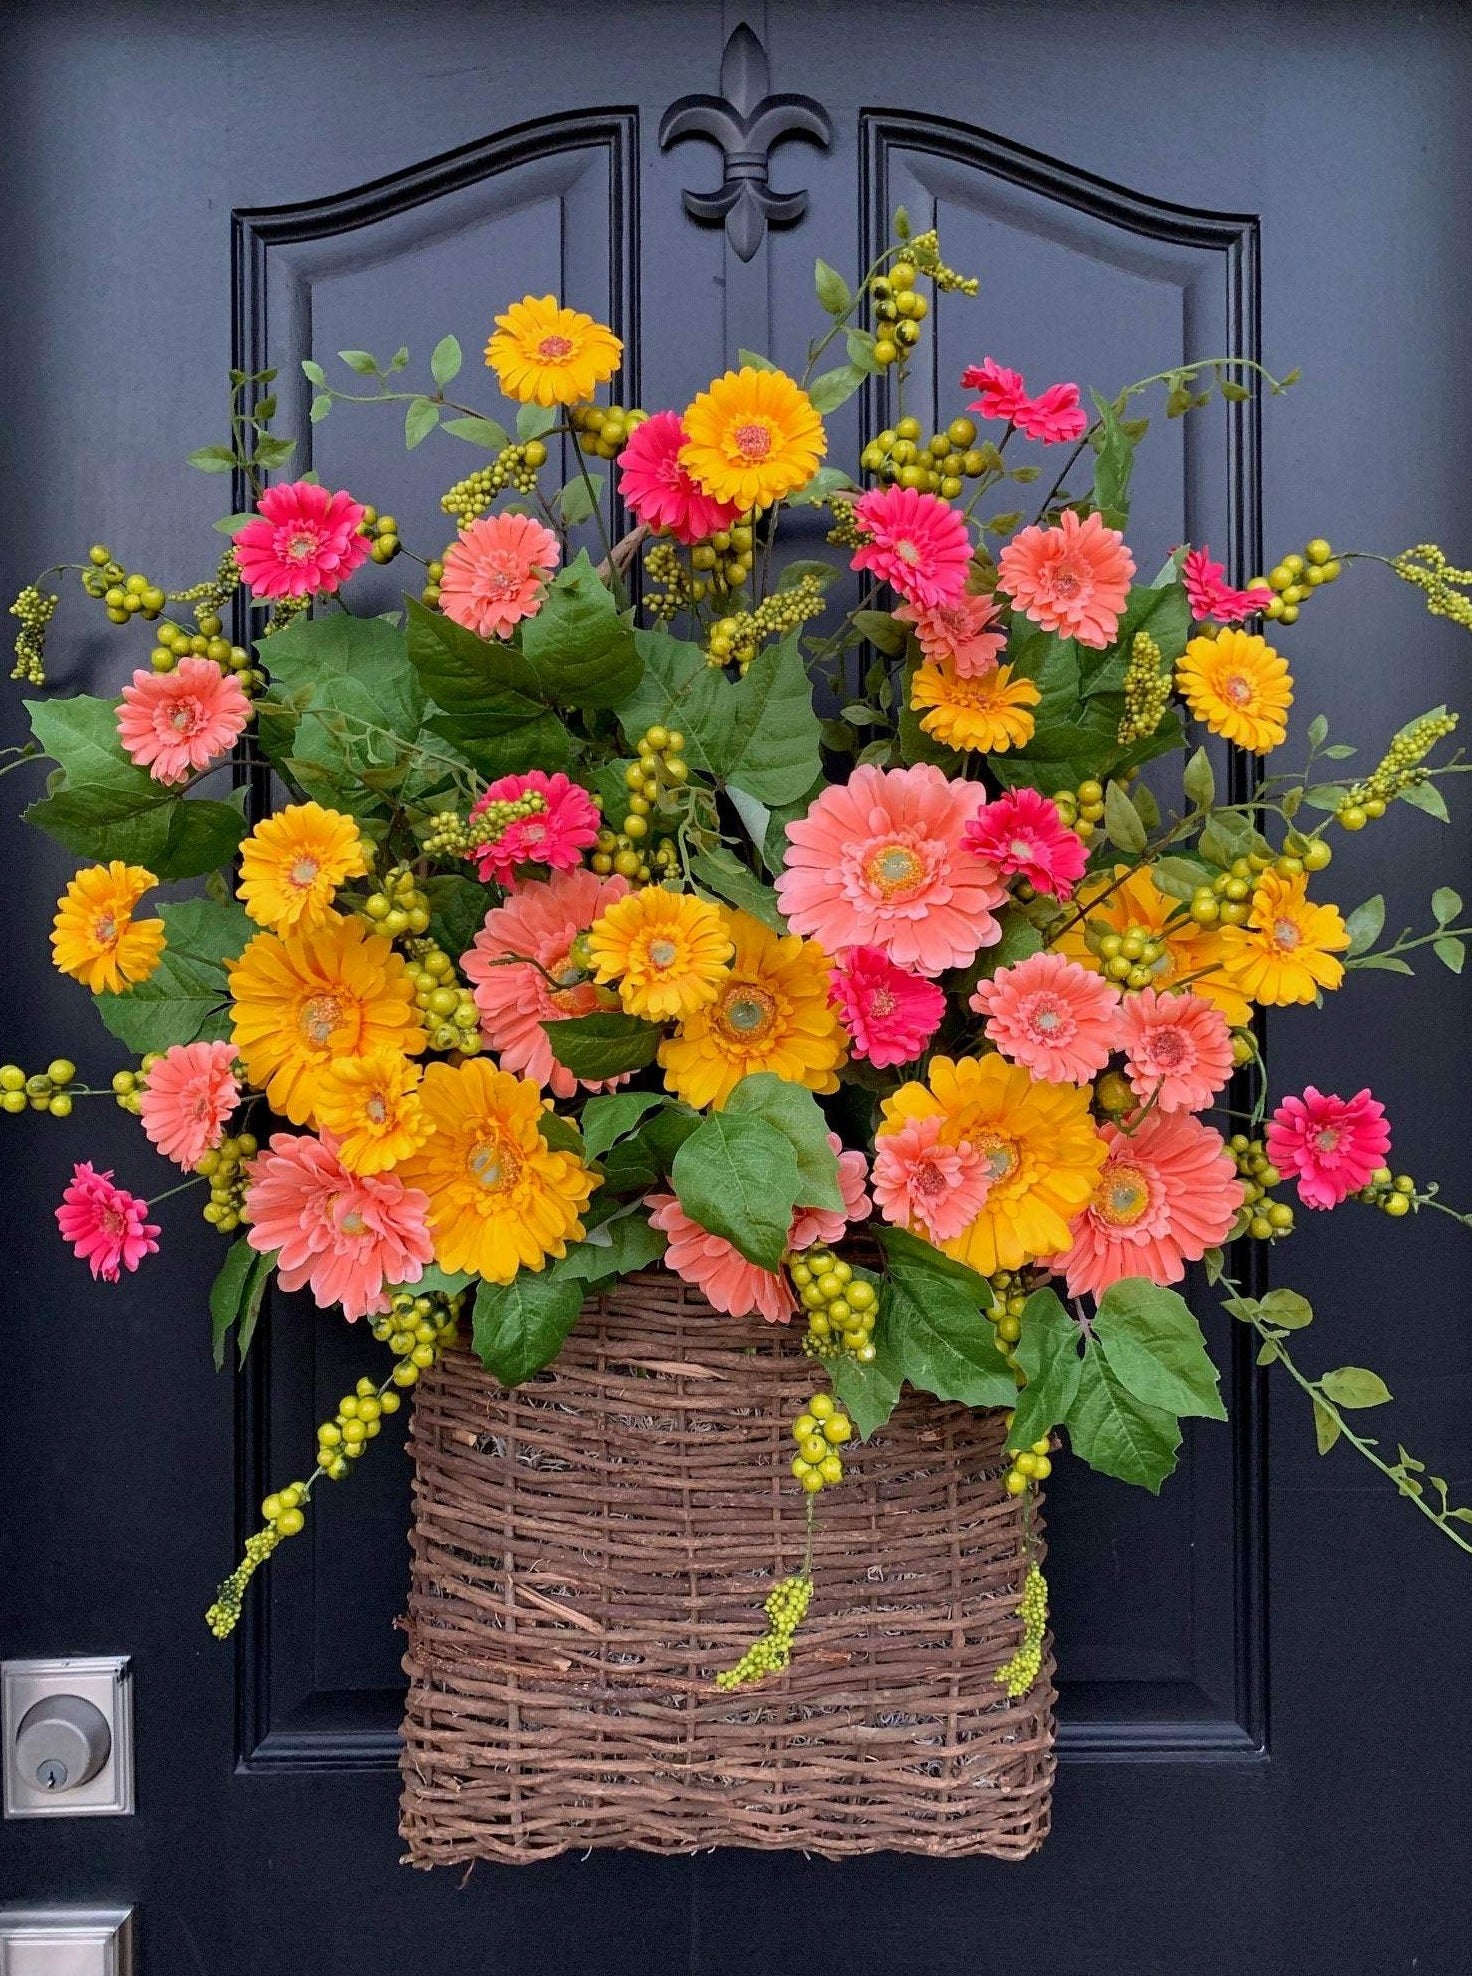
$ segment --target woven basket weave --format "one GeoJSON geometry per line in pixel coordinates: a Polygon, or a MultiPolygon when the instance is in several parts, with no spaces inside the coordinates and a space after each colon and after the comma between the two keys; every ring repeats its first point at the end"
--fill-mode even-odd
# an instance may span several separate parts
{"type": "Polygon", "coordinates": [[[881,1850],[1024,1858],[1047,1834],[1054,1760],[1052,1655],[1030,1695],[1013,1702],[992,1677],[1021,1638],[1017,1608],[1025,1566],[1017,1505],[1004,1494],[1001,1417],[910,1397],[870,1444],[846,1448],[847,1476],[817,1504],[813,1600],[787,1673],[728,1694],[712,1683],[766,1625],[760,1606],[773,1581],[803,1562],[806,1504],[789,1475],[789,1425],[816,1381],[790,1336],[715,1314],[700,1296],[660,1270],[626,1280],[587,1308],[553,1368],[514,1392],[504,1392],[466,1351],[451,1351],[417,1388],[411,1443],[416,1472],[401,1823],[409,1863],[522,1862],[596,1846],[684,1853],[720,1845],[801,1849],[832,1858],[881,1850]]]}

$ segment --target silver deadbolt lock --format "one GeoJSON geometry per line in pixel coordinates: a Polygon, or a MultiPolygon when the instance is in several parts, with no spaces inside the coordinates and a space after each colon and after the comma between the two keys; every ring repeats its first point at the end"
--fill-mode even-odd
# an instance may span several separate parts
{"type": "Polygon", "coordinates": [[[111,1755],[112,1739],[108,1720],[94,1703],[79,1695],[62,1693],[49,1696],[35,1703],[22,1717],[16,1734],[15,1761],[21,1777],[35,1788],[54,1794],[81,1787],[95,1778],[111,1755]]]}

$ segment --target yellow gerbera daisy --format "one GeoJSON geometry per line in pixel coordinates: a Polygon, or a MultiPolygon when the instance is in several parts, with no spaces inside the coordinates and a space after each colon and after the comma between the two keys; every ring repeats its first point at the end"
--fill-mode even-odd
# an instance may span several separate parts
{"type": "Polygon", "coordinates": [[[618,981],[620,998],[626,1012],[653,1020],[685,1019],[718,995],[732,952],[732,943],[723,923],[721,910],[705,900],[649,885],[624,895],[593,923],[588,935],[590,955],[599,983],[618,981]]]}
{"type": "Polygon", "coordinates": [[[949,663],[924,661],[917,667],[911,682],[911,705],[920,715],[920,726],[947,747],[993,754],[1025,746],[1036,729],[1031,709],[1041,701],[1040,688],[1029,678],[1013,678],[1011,666],[1001,665],[980,676],[960,677],[949,663]]]}
{"type": "Polygon", "coordinates": [[[1264,1007],[1313,1002],[1320,988],[1333,990],[1341,984],[1346,969],[1334,954],[1349,947],[1349,936],[1339,910],[1331,904],[1314,904],[1307,899],[1307,877],[1303,873],[1284,877],[1270,870],[1262,875],[1253,893],[1251,910],[1246,925],[1224,927],[1220,934],[1223,964],[1234,985],[1264,1007]]]}
{"type": "Polygon", "coordinates": [[[246,1065],[249,1083],[265,1091],[274,1110],[299,1126],[313,1120],[327,1073],[346,1059],[363,1058],[382,1048],[415,1056],[425,1049],[425,1038],[414,1002],[414,984],[390,941],[369,931],[360,919],[330,914],[321,925],[281,937],[268,932],[255,935],[229,973],[234,1041],[246,1065]]]}
{"type": "Polygon", "coordinates": [[[1162,991],[1188,982],[1193,992],[1216,1005],[1234,1028],[1251,1020],[1251,1004],[1224,967],[1223,930],[1198,926],[1174,899],[1159,890],[1145,868],[1133,869],[1120,865],[1110,874],[1097,874],[1080,884],[1073,904],[1082,911],[1051,944],[1055,950],[1097,972],[1105,971],[1102,958],[1087,945],[1086,924],[1124,935],[1137,934],[1160,945],[1161,952],[1151,964],[1154,988],[1162,991]]]}
{"type": "Polygon", "coordinates": [[[562,1258],[568,1241],[582,1239],[580,1213],[599,1181],[573,1154],[550,1149],[537,1127],[544,1100],[539,1086],[474,1057],[455,1068],[435,1062],[426,1071],[420,1095],[434,1128],[426,1144],[397,1170],[407,1186],[422,1189],[430,1199],[427,1218],[439,1264],[448,1271],[470,1271],[496,1283],[508,1283],[522,1267],[540,1271],[547,1257],[562,1258]]]}
{"type": "Polygon", "coordinates": [[[1293,701],[1292,682],[1286,662],[1262,637],[1226,627],[1213,637],[1202,635],[1191,639],[1176,666],[1176,683],[1194,716],[1215,733],[1258,754],[1265,754],[1285,740],[1287,711],[1293,701]]]}
{"type": "Polygon", "coordinates": [[[419,1149],[434,1128],[417,1095],[423,1070],[395,1049],[382,1048],[358,1058],[347,1058],[330,1065],[320,1076],[316,1112],[317,1125],[334,1136],[340,1161],[353,1174],[371,1175],[395,1166],[419,1149]]]}
{"type": "Polygon", "coordinates": [[[816,941],[779,935],[746,913],[721,908],[721,919],[735,949],[730,969],[714,1000],[685,1019],[674,1037],[661,1044],[659,1056],[667,1087],[691,1106],[722,1108],[738,1082],[750,1073],[767,1072],[820,1093],[838,1089],[837,1069],[846,1059],[845,1034],[830,1001],[830,961],[816,941]]]}
{"type": "Polygon", "coordinates": [[[1023,1068],[993,1053],[980,1059],[934,1057],[926,1084],[910,1081],[884,1101],[877,1139],[902,1130],[911,1120],[939,1116],[941,1144],[968,1143],[986,1164],[992,1184],[975,1219],[957,1236],[942,1245],[946,1253],[987,1275],[1067,1250],[1071,1240],[1069,1223],[1090,1201],[1108,1150],[1090,1118],[1088,1088],[1038,1082],[1023,1068]]]}
{"type": "Polygon", "coordinates": [[[541,298],[527,296],[494,319],[498,326],[485,347],[485,361],[496,373],[504,394],[515,401],[549,406],[573,404],[591,399],[598,385],[612,376],[620,366],[623,344],[611,330],[586,313],[562,306],[549,294],[541,298]]]}
{"type": "Polygon", "coordinates": [[[726,373],[696,398],[682,416],[688,440],[679,453],[682,462],[702,488],[715,499],[746,509],[768,505],[807,483],[816,470],[827,446],[822,421],[807,395],[786,373],[748,368],[726,373]]]}
{"type": "Polygon", "coordinates": [[[142,894],[159,882],[153,872],[115,860],[78,871],[59,900],[51,940],[55,967],[86,985],[94,993],[117,993],[150,977],[165,948],[165,928],[162,919],[134,921],[131,914],[142,894]]]}
{"type": "Polygon", "coordinates": [[[280,933],[319,924],[329,915],[337,888],[349,878],[366,875],[368,867],[357,822],[351,817],[311,802],[287,807],[262,820],[241,844],[241,878],[236,892],[249,918],[280,933]]]}

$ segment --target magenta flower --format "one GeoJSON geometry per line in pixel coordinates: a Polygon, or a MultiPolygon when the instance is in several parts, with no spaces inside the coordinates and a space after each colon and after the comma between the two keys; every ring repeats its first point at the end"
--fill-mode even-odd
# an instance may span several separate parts
{"type": "Polygon", "coordinates": [[[986,358],[981,365],[968,367],[961,377],[962,389],[976,389],[981,395],[968,408],[984,417],[1013,424],[1027,437],[1047,445],[1081,440],[1088,427],[1088,413],[1080,406],[1078,385],[1070,383],[1053,384],[1035,397],[1027,393],[1022,375],[986,358]]]}
{"type": "Polygon", "coordinates": [[[1224,564],[1210,560],[1208,549],[1204,545],[1187,553],[1182,561],[1181,576],[1193,619],[1199,621],[1209,619],[1222,623],[1237,623],[1265,609],[1272,602],[1273,592],[1265,587],[1239,590],[1224,583],[1224,564]]]}
{"type": "Polygon", "coordinates": [[[134,1272],[146,1255],[157,1252],[160,1228],[146,1220],[148,1203],[113,1184],[111,1170],[98,1174],[89,1163],[78,1163],[55,1214],[60,1233],[73,1247],[77,1256],[90,1264],[93,1277],[111,1283],[118,1282],[121,1268],[134,1272]]]}
{"type": "Polygon", "coordinates": [[[233,537],[242,578],[256,596],[269,598],[296,597],[335,592],[369,556],[371,546],[359,529],[366,509],[347,494],[304,481],[269,488],[258,498],[258,514],[233,537]]]}
{"type": "Polygon", "coordinates": [[[895,964],[879,946],[861,944],[846,951],[831,971],[831,998],[852,1038],[854,1053],[881,1068],[912,1062],[919,1057],[938,1027],[945,1010],[944,992],[934,983],[895,964]]]}
{"type": "Polygon", "coordinates": [[[488,818],[496,824],[495,830],[470,853],[477,862],[479,877],[514,889],[514,873],[517,866],[534,863],[562,871],[578,865],[583,851],[593,844],[601,827],[600,815],[588,792],[559,771],[551,775],[536,769],[499,778],[491,784],[469,813],[471,823],[488,818]],[[521,804],[528,798],[541,798],[540,806],[506,821],[503,806],[521,804]]]}
{"type": "Polygon", "coordinates": [[[1283,1174],[1295,1176],[1300,1199],[1307,1207],[1329,1209],[1365,1186],[1390,1150],[1390,1135],[1384,1108],[1366,1087],[1348,1101],[1308,1086],[1301,1097],[1285,1097],[1268,1123],[1264,1138],[1269,1159],[1283,1174]]]}
{"type": "Polygon", "coordinates": [[[1026,786],[1010,791],[978,811],[964,829],[964,845],[992,863],[1004,877],[1019,876],[1037,891],[1067,900],[1086,867],[1089,853],[1077,835],[1063,824],[1055,801],[1026,786]]]}
{"type": "Polygon", "coordinates": [[[855,526],[868,538],[854,553],[850,567],[874,573],[912,603],[927,608],[954,602],[964,591],[972,552],[969,532],[964,518],[948,503],[932,494],[897,486],[869,490],[853,504],[855,526]]]}
{"type": "Polygon", "coordinates": [[[635,515],[652,529],[670,534],[688,546],[733,526],[741,511],[736,505],[717,501],[701,488],[679,456],[689,438],[679,413],[667,410],[650,416],[634,429],[618,458],[620,495],[635,515]]]}

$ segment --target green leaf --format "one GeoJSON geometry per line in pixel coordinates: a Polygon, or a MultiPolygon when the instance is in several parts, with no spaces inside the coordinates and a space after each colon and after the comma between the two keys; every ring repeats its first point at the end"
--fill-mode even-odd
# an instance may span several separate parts
{"type": "Polygon", "coordinates": [[[1094,1338],[1116,1380],[1136,1399],[1167,1413],[1223,1420],[1228,1416],[1219,1394],[1219,1374],[1208,1353],[1199,1324],[1181,1295],[1140,1278],[1126,1278],[1112,1284],[1100,1301],[1093,1325],[1094,1338]]]}
{"type": "Polygon", "coordinates": [[[607,1149],[634,1129],[649,1111],[670,1103],[663,1092],[620,1092],[612,1094],[590,1097],[585,1104],[582,1117],[582,1130],[585,1158],[590,1162],[597,1161],[607,1149]]]}
{"type": "Polygon", "coordinates": [[[211,524],[212,528],[216,531],[233,538],[248,523],[256,518],[251,512],[240,512],[222,518],[211,524]]]}
{"type": "Polygon", "coordinates": [[[1409,785],[1398,792],[1398,799],[1405,802],[1444,823],[1450,823],[1449,811],[1440,791],[1433,782],[1427,782],[1409,785]]]}
{"type": "Polygon", "coordinates": [[[562,517],[569,525],[576,525],[589,519],[597,510],[606,482],[603,476],[590,474],[586,477],[580,475],[568,481],[557,494],[557,508],[562,517]]]}
{"type": "Polygon", "coordinates": [[[1352,911],[1344,922],[1349,937],[1348,956],[1355,957],[1372,947],[1383,928],[1385,917],[1384,896],[1376,894],[1352,911]]]}
{"type": "Polygon", "coordinates": [[[1096,453],[1092,501],[1111,527],[1123,528],[1128,520],[1130,483],[1133,460],[1133,446],[1111,404],[1096,391],[1091,394],[1100,421],[1092,442],[1096,453]]]}
{"type": "Polygon", "coordinates": [[[584,1151],[582,1135],[573,1122],[551,1110],[544,1109],[537,1114],[536,1123],[537,1129],[547,1147],[554,1151],[568,1152],[581,1159],[584,1151]]]}
{"type": "Polygon", "coordinates": [[[522,651],[542,698],[550,705],[600,709],[619,707],[638,686],[645,669],[628,622],[619,613],[611,593],[598,576],[585,550],[552,581],[541,609],[522,626],[522,651]]]}
{"type": "Polygon", "coordinates": [[[1215,800],[1215,779],[1212,764],[1205,748],[1199,747],[1187,763],[1183,776],[1183,787],[1186,795],[1198,809],[1209,809],[1215,800]]]}
{"type": "Polygon", "coordinates": [[[1348,966],[1362,970],[1385,971],[1408,976],[1415,974],[1412,966],[1398,957],[1386,954],[1370,954],[1348,960],[1348,966]]]}
{"type": "Polygon", "coordinates": [[[1096,1346],[1090,1344],[1082,1362],[1079,1388],[1067,1422],[1072,1451],[1097,1471],[1142,1486],[1157,1494],[1165,1477],[1173,1471],[1182,1435],[1176,1415],[1141,1401],[1126,1389],[1096,1346]]]}
{"type": "Polygon", "coordinates": [[[321,365],[312,359],[301,360],[300,369],[308,381],[319,387],[326,384],[326,375],[321,365]]]}
{"type": "Polygon", "coordinates": [[[1112,780],[1106,785],[1104,822],[1106,837],[1121,851],[1137,856],[1146,849],[1147,835],[1143,822],[1121,783],[1112,780]]]}
{"type": "Polygon", "coordinates": [[[445,951],[459,957],[470,947],[494,900],[484,887],[471,878],[453,873],[439,873],[419,882],[428,897],[431,916],[431,934],[445,951]]]}
{"type": "Polygon", "coordinates": [[[715,845],[690,857],[690,871],[700,887],[732,906],[739,908],[779,934],[787,933],[786,923],[778,909],[773,889],[756,876],[736,855],[723,845],[715,845]]]}
{"type": "Polygon", "coordinates": [[[455,437],[493,451],[500,451],[510,443],[506,429],[496,421],[476,415],[464,415],[442,421],[442,430],[455,437]]]}
{"type": "Polygon", "coordinates": [[[464,1290],[477,1279],[468,1272],[448,1272],[432,1263],[424,1266],[421,1276],[414,1284],[406,1286],[390,1286],[394,1288],[407,1287],[412,1294],[428,1294],[436,1291],[452,1297],[464,1290]]]}
{"type": "Polygon", "coordinates": [[[472,1331],[473,1347],[486,1369],[507,1388],[521,1384],[553,1359],[578,1319],[586,1293],[586,1279],[567,1265],[576,1255],[572,1250],[568,1256],[536,1273],[522,1268],[509,1285],[482,1284],[475,1298],[472,1331]]]}
{"type": "Polygon", "coordinates": [[[808,395],[814,407],[820,414],[827,415],[836,410],[852,396],[864,382],[866,371],[852,363],[846,363],[817,376],[808,388],[808,395]]]}
{"type": "Polygon", "coordinates": [[[846,332],[845,341],[850,362],[867,375],[877,375],[882,373],[883,368],[874,356],[875,339],[872,332],[851,326],[846,332]]]}
{"type": "Polygon", "coordinates": [[[1316,1398],[1313,1401],[1313,1415],[1317,1450],[1320,1456],[1326,1455],[1333,1447],[1342,1433],[1342,1424],[1337,1415],[1316,1398]]]}
{"type": "Polygon", "coordinates": [[[296,450],[295,441],[262,433],[257,436],[252,464],[272,468],[284,465],[296,450]]]}
{"type": "Polygon", "coordinates": [[[1460,974],[1465,964],[1466,950],[1464,941],[1448,936],[1444,936],[1433,942],[1433,951],[1438,959],[1455,974],[1460,974]]]}
{"type": "Polygon", "coordinates": [[[164,903],[159,909],[166,928],[166,948],[152,976],[121,994],[100,994],[96,998],[98,1013],[107,1030],[139,1055],[198,1040],[229,1040],[227,961],[237,960],[257,930],[239,907],[201,899],[164,903]]]}
{"type": "Polygon", "coordinates": [[[644,1067],[654,1059],[663,1032],[657,1027],[622,1011],[599,1011],[586,1016],[555,1019],[544,1023],[554,1057],[575,1075],[590,1082],[600,1082],[644,1067]]]}
{"type": "Polygon", "coordinates": [[[1444,927],[1454,922],[1463,908],[1463,899],[1456,890],[1448,886],[1437,887],[1432,895],[1431,904],[1433,915],[1438,926],[1444,927]]]}
{"type": "Polygon", "coordinates": [[[624,1210],[591,1230],[580,1249],[588,1252],[590,1281],[602,1281],[611,1276],[622,1276],[650,1266],[663,1257],[668,1239],[641,1212],[624,1210]]]}
{"type": "Polygon", "coordinates": [[[235,454],[231,448],[220,445],[209,445],[195,450],[187,455],[187,463],[198,470],[210,473],[222,473],[231,471],[236,463],[235,454]]]}
{"type": "Polygon", "coordinates": [[[519,407],[516,417],[516,426],[518,439],[525,442],[540,438],[556,425],[558,415],[555,409],[531,403],[524,403],[519,407]]]}
{"type": "Polygon", "coordinates": [[[276,1253],[262,1254],[252,1248],[244,1236],[233,1241],[209,1293],[215,1370],[223,1368],[227,1338],[231,1329],[235,1328],[240,1363],[244,1363],[254,1332],[261,1303],[277,1259],[276,1253]]]}
{"type": "Polygon", "coordinates": [[[404,438],[406,450],[411,450],[417,447],[439,423],[441,407],[428,397],[419,397],[410,401],[406,409],[404,438]]]}
{"type": "Polygon", "coordinates": [[[1319,751],[1327,739],[1329,727],[1326,715],[1318,714],[1311,719],[1307,731],[1307,740],[1311,749],[1319,751]]]}
{"type": "Polygon", "coordinates": [[[881,1295],[879,1323],[893,1371],[919,1389],[973,1406],[1007,1406],[1016,1398],[1016,1381],[996,1345],[993,1327],[985,1315],[992,1295],[985,1279],[904,1230],[886,1227],[876,1230],[887,1253],[889,1270],[881,1295]]]}
{"type": "Polygon", "coordinates": [[[855,628],[866,641],[887,657],[899,657],[905,652],[908,635],[907,628],[889,613],[873,610],[861,610],[853,613],[852,621],[855,628]]]}
{"type": "Polygon", "coordinates": [[[744,368],[751,368],[762,371],[775,371],[780,368],[774,361],[764,355],[741,347],[738,351],[738,364],[744,368]]]}
{"type": "Polygon", "coordinates": [[[838,467],[824,466],[817,469],[811,479],[787,498],[787,505],[822,505],[834,492],[852,490],[855,484],[847,472],[838,467]]]}
{"type": "Polygon", "coordinates": [[[1257,1311],[1267,1320],[1286,1330],[1303,1329],[1313,1322],[1314,1313],[1310,1302],[1300,1294],[1285,1288],[1268,1291],[1256,1306],[1257,1311]]]}
{"type": "Polygon", "coordinates": [[[376,360],[369,352],[358,350],[344,350],[337,353],[341,361],[356,373],[363,375],[375,375],[379,368],[376,360]]]}
{"type": "Polygon", "coordinates": [[[795,1149],[787,1135],[761,1117],[723,1112],[710,1115],[690,1134],[673,1159],[671,1178],[683,1210],[702,1227],[732,1242],[748,1260],[771,1271],[778,1268],[787,1246],[793,1211],[803,1187],[795,1149]]]}
{"type": "Polygon", "coordinates": [[[442,389],[458,375],[463,363],[463,354],[458,339],[452,335],[446,335],[436,344],[430,359],[431,372],[435,381],[442,389]]]}
{"type": "Polygon", "coordinates": [[[820,257],[815,265],[815,289],[820,306],[830,315],[840,319],[852,306],[854,298],[844,277],[820,257]]]}
{"type": "Polygon", "coordinates": [[[1367,1368],[1347,1366],[1325,1373],[1319,1383],[1325,1395],[1338,1406],[1354,1409],[1372,1408],[1387,1403],[1393,1396],[1381,1377],[1367,1368]]]}
{"type": "Polygon", "coordinates": [[[573,738],[558,716],[517,694],[502,694],[486,702],[474,713],[431,715],[425,722],[426,731],[445,740],[488,781],[536,767],[548,772],[570,768],[573,756],[573,738]],[[530,709],[527,718],[514,717],[514,709],[530,709]]]}
{"type": "Polygon", "coordinates": [[[830,1146],[828,1122],[811,1091],[766,1071],[742,1077],[732,1091],[724,1107],[725,1115],[758,1117],[776,1129],[789,1141],[796,1159],[801,1184],[794,1205],[842,1211],[844,1202],[839,1183],[837,1157],[830,1146]]]}
{"type": "Polygon", "coordinates": [[[1080,1330],[1055,1293],[1047,1288],[1036,1291],[1029,1297],[1021,1319],[1021,1333],[1013,1354],[1027,1376],[1027,1386],[1017,1395],[1014,1423],[1007,1440],[1010,1451],[1025,1450],[1067,1419],[1081,1378],[1080,1330]]]}
{"type": "Polygon", "coordinates": [[[1150,876],[1159,890],[1177,901],[1189,902],[1200,887],[1211,882],[1214,875],[1213,869],[1203,862],[1186,856],[1172,855],[1153,861],[1149,866],[1150,876]]]}
{"type": "Polygon", "coordinates": [[[330,393],[320,393],[313,396],[309,409],[309,421],[313,424],[319,423],[331,412],[333,399],[330,393]]]}

